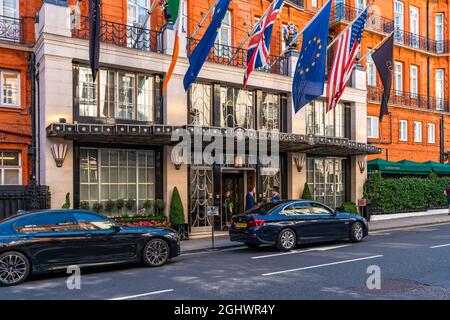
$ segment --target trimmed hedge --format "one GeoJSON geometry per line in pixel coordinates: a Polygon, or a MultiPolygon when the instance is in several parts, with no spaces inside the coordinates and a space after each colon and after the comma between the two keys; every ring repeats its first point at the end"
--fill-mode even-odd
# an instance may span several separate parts
{"type": "Polygon", "coordinates": [[[364,194],[369,203],[377,207],[377,211],[384,213],[393,213],[411,210],[428,209],[433,208],[444,207],[448,204],[444,191],[450,179],[449,177],[443,178],[432,175],[426,178],[407,177],[403,178],[383,178],[380,173],[374,173],[366,182],[364,188],[364,194]]]}

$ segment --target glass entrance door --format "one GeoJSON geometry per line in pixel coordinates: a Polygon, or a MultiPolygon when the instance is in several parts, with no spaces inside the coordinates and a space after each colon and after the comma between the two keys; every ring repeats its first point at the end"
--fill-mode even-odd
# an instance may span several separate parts
{"type": "Polygon", "coordinates": [[[244,201],[245,197],[244,182],[244,173],[222,173],[222,202],[221,219],[221,224],[220,228],[223,230],[228,230],[228,226],[231,221],[232,216],[244,212],[244,201]]]}

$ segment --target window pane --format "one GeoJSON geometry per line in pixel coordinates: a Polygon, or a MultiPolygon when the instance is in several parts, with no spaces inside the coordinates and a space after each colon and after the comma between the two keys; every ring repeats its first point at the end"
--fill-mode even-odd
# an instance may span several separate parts
{"type": "Polygon", "coordinates": [[[93,79],[91,70],[85,67],[80,67],[79,72],[79,109],[80,116],[89,116],[93,117],[97,116],[97,90],[96,85],[93,81],[93,79]]]}
{"type": "Polygon", "coordinates": [[[3,89],[2,96],[2,104],[7,105],[19,106],[19,73],[14,73],[2,71],[1,76],[2,74],[1,84],[3,89]]]}
{"type": "Polygon", "coordinates": [[[138,120],[145,121],[149,121],[149,122],[153,121],[153,77],[141,75],[138,78],[138,86],[137,91],[138,89],[137,96],[138,120]]]}
{"type": "Polygon", "coordinates": [[[194,83],[191,87],[190,92],[190,111],[189,118],[190,124],[209,126],[211,125],[211,106],[212,102],[211,95],[211,85],[194,83]]]}
{"type": "Polygon", "coordinates": [[[279,101],[279,95],[273,94],[263,93],[263,102],[261,111],[260,120],[261,125],[260,129],[271,130],[279,130],[280,126],[280,121],[279,112],[280,108],[279,101]]]}
{"type": "Polygon", "coordinates": [[[17,152],[2,152],[3,167],[4,166],[19,166],[19,153],[17,152]]]}
{"type": "Polygon", "coordinates": [[[134,105],[135,97],[134,99],[135,91],[135,75],[129,73],[119,72],[119,103],[117,113],[117,118],[130,119],[134,119],[134,105]]]}
{"type": "Polygon", "coordinates": [[[114,110],[115,106],[115,94],[116,90],[115,79],[115,71],[100,70],[100,116],[107,117],[111,116],[109,110],[114,110]]]}
{"type": "Polygon", "coordinates": [[[5,177],[4,178],[5,185],[16,185],[20,184],[19,182],[19,178],[20,170],[16,169],[5,169],[4,172],[5,177]]]}

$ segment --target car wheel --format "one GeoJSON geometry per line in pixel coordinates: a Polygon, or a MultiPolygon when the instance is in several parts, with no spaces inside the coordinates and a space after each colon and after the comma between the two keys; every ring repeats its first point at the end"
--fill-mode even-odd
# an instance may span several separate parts
{"type": "Polygon", "coordinates": [[[246,246],[250,248],[255,249],[259,247],[260,245],[261,244],[249,243],[245,243],[246,246]]]}
{"type": "Polygon", "coordinates": [[[297,242],[296,235],[294,231],[290,229],[285,229],[280,232],[280,233],[278,237],[277,245],[277,249],[281,251],[289,251],[293,249],[296,246],[297,242]]]}
{"type": "Polygon", "coordinates": [[[156,238],[149,241],[144,248],[143,253],[143,262],[148,266],[153,267],[157,267],[163,265],[168,261],[170,254],[170,250],[169,246],[166,241],[156,238]]]}
{"type": "Polygon", "coordinates": [[[359,222],[356,222],[352,225],[350,235],[350,240],[353,242],[361,242],[364,236],[364,229],[363,225],[359,222]]]}
{"type": "Polygon", "coordinates": [[[17,285],[21,283],[26,280],[29,275],[31,271],[30,265],[29,261],[27,257],[21,253],[17,252],[7,252],[0,255],[0,286],[10,286],[17,285]]]}

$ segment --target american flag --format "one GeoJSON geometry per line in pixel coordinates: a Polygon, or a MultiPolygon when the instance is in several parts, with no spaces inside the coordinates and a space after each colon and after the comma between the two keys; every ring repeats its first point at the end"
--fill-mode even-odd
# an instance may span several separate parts
{"type": "Polygon", "coordinates": [[[347,30],[340,34],[336,44],[336,48],[331,69],[328,76],[327,99],[326,108],[327,112],[331,111],[338,103],[348,83],[357,58],[359,47],[367,18],[368,8],[367,7],[347,30]]]}
{"type": "Polygon", "coordinates": [[[283,0],[274,0],[271,4],[259,22],[250,40],[247,57],[247,69],[244,76],[244,88],[245,88],[250,75],[253,70],[259,68],[268,64],[270,49],[270,43],[274,21],[280,11],[283,4],[283,0]]]}

